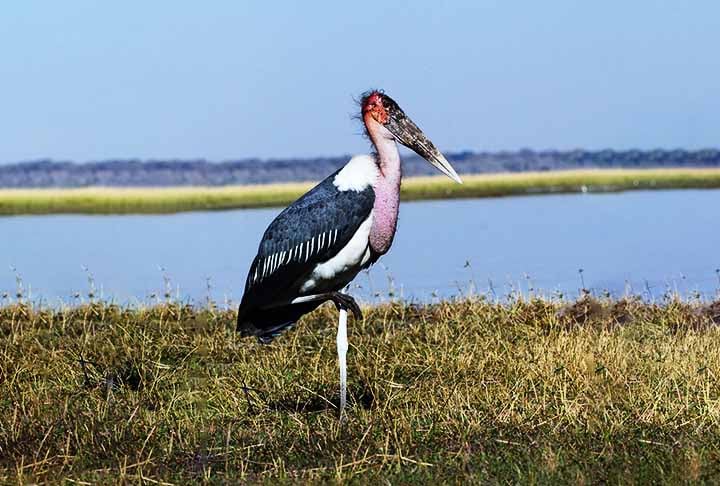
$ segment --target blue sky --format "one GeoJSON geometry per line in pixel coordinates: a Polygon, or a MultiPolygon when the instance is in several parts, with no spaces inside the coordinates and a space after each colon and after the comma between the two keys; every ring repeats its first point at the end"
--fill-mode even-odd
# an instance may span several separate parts
{"type": "Polygon", "coordinates": [[[503,1],[411,2],[365,1],[350,9],[348,2],[134,1],[108,3],[76,0],[71,2],[30,1],[8,2],[0,9],[0,163],[47,157],[80,161],[116,158],[205,158],[218,161],[232,158],[334,155],[367,151],[358,123],[350,117],[357,110],[352,98],[370,87],[383,87],[443,150],[510,150],[522,148],[694,148],[718,146],[720,120],[719,3],[710,1],[571,1],[525,2],[503,1]]]}

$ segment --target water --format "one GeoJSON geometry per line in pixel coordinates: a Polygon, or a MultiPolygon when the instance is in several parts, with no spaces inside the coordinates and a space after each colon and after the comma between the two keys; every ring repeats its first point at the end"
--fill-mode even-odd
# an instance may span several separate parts
{"type": "MultiPolygon", "coordinates": [[[[493,199],[432,201],[401,204],[399,230],[392,249],[370,272],[359,275],[351,292],[368,302],[393,296],[424,301],[474,292],[503,297],[512,292],[576,295],[582,285],[600,294],[606,291],[618,296],[627,291],[658,299],[669,289],[688,296],[697,292],[710,299],[720,286],[716,269],[720,267],[719,190],[691,190],[540,196],[493,199]]],[[[228,306],[240,300],[247,271],[262,233],[280,209],[263,209],[153,216],[37,216],[0,218],[0,293],[16,294],[19,278],[26,294],[50,304],[83,300],[94,286],[96,296],[123,304],[154,301],[168,293],[174,298],[201,304],[209,298],[228,306]]]]}

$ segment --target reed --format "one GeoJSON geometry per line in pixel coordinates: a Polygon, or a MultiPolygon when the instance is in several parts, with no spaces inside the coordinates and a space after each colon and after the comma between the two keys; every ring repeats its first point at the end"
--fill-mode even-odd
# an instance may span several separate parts
{"type": "MultiPolygon", "coordinates": [[[[285,206],[312,187],[313,182],[263,185],[212,187],[136,188],[29,189],[0,189],[0,215],[49,214],[71,213],[86,214],[124,214],[167,213],[285,206]]],[[[403,181],[402,198],[408,200],[471,198],[583,192],[609,192],[631,190],[707,188],[720,188],[720,169],[654,169],[650,170],[584,170],[530,173],[464,175],[464,185],[457,184],[442,176],[409,178],[403,181]]]]}

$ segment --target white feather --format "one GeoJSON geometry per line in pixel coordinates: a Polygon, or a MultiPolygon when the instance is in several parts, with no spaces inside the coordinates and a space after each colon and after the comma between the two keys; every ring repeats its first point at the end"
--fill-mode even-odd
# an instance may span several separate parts
{"type": "Polygon", "coordinates": [[[300,288],[301,292],[308,292],[320,286],[325,287],[322,283],[331,283],[338,279],[344,279],[350,274],[355,275],[360,268],[370,257],[369,240],[369,235],[373,219],[372,211],[369,216],[359,227],[346,246],[341,249],[334,257],[327,261],[316,265],[307,281],[306,280],[300,288]]]}
{"type": "Polygon", "coordinates": [[[359,192],[374,184],[378,178],[379,172],[374,157],[367,155],[356,155],[340,170],[333,180],[333,184],[341,191],[355,190],[359,192]]]}

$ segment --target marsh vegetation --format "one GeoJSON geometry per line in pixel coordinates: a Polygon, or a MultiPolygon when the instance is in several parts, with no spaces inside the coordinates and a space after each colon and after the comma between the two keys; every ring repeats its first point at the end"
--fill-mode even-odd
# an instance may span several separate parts
{"type": "MultiPolygon", "coordinates": [[[[142,188],[109,188],[95,187],[75,189],[0,189],[0,215],[76,213],[89,214],[141,214],[285,206],[310,189],[314,183],[286,183],[264,185],[208,187],[142,188]]],[[[632,170],[620,169],[616,170],[584,170],[467,175],[463,175],[464,185],[459,185],[442,176],[408,178],[403,181],[402,199],[409,200],[494,197],[533,194],[665,189],[720,188],[720,169],[662,169],[632,170]]]]}
{"type": "Polygon", "coordinates": [[[720,406],[719,302],[670,299],[650,304],[636,299],[604,300],[586,295],[576,302],[516,298],[501,304],[480,298],[420,306],[396,302],[365,309],[365,320],[349,323],[349,412],[346,424],[337,421],[337,369],[334,342],[335,311],[326,306],[303,319],[297,328],[265,347],[235,335],[235,312],[208,305],[198,309],[169,302],[146,308],[125,308],[94,302],[79,307],[51,310],[8,299],[0,311],[0,483],[68,480],[93,482],[160,481],[185,484],[188,480],[286,482],[305,480],[405,481],[595,483],[718,481],[720,406]]]}

